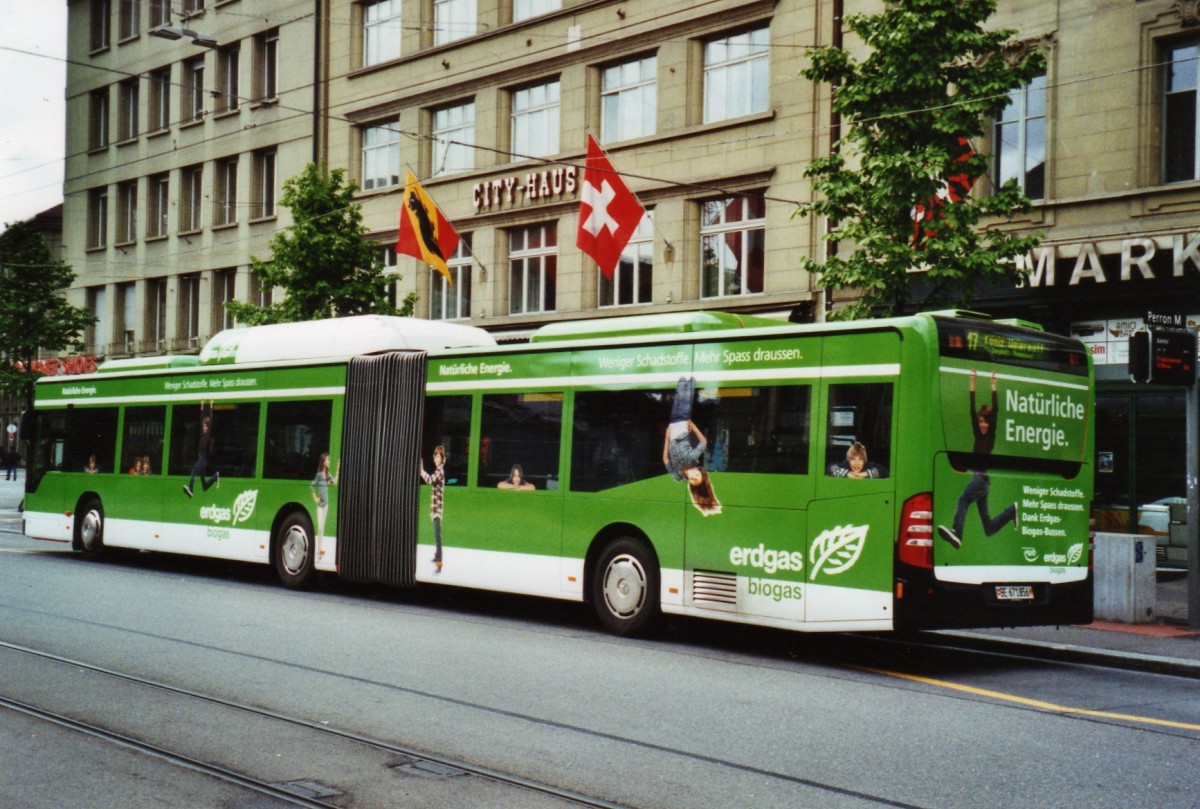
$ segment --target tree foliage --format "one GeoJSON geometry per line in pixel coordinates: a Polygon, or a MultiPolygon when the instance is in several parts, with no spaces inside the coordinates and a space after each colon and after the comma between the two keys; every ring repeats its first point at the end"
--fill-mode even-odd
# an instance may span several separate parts
{"type": "Polygon", "coordinates": [[[33,383],[39,375],[32,366],[40,351],[53,352],[82,349],[81,333],[97,319],[89,313],[69,303],[63,293],[75,280],[75,273],[67,263],[54,259],[41,233],[29,222],[12,223],[0,236],[0,389],[32,401],[33,383]]]}
{"type": "Polygon", "coordinates": [[[846,130],[835,153],[812,162],[804,173],[813,181],[814,201],[799,206],[798,215],[827,217],[837,228],[826,237],[853,245],[853,251],[821,261],[804,260],[805,270],[819,274],[823,288],[857,288],[863,296],[838,315],[852,317],[888,314],[914,300],[923,306],[966,305],[976,288],[1014,282],[1021,276],[1014,259],[1034,247],[1041,235],[1015,235],[995,226],[997,221],[1029,208],[1029,201],[1013,180],[998,189],[987,186],[961,201],[942,205],[928,235],[914,244],[913,205],[935,199],[949,177],[964,171],[972,178],[988,178],[989,156],[972,150],[964,161],[959,138],[967,138],[977,149],[989,120],[1003,112],[1009,92],[1027,83],[1044,68],[1044,57],[1036,51],[1014,61],[1005,60],[1004,49],[1017,32],[982,28],[995,9],[995,0],[896,0],[878,14],[849,16],[846,26],[868,46],[869,56],[858,62],[844,49],[826,47],[813,51],[805,77],[834,86],[833,108],[841,115],[846,130]]]}
{"type": "Polygon", "coordinates": [[[238,322],[252,325],[302,321],[364,314],[411,315],[417,296],[410,294],[398,310],[388,302],[387,285],[400,277],[383,275],[383,256],[377,245],[366,239],[360,206],[354,200],[357,184],[345,179],[345,169],[328,170],[310,162],[301,174],[285,182],[279,203],[292,211],[293,226],[275,234],[270,244],[272,253],[270,260],[251,259],[252,269],[266,288],[283,287],[287,297],[266,307],[250,303],[230,302],[225,305],[238,322]]]}

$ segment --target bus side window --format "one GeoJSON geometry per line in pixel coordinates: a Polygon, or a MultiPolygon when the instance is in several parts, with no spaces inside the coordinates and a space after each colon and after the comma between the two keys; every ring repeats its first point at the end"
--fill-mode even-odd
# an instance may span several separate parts
{"type": "MultiPolygon", "coordinates": [[[[223,477],[253,477],[256,471],[259,403],[220,404],[212,404],[211,442],[204,474],[220,473],[223,477]]],[[[168,474],[189,476],[200,455],[201,419],[202,408],[199,399],[195,404],[173,405],[168,474]]]]}
{"type": "Polygon", "coordinates": [[[558,468],[561,438],[563,393],[524,393],[520,394],[493,394],[483,396],[480,447],[480,459],[477,483],[482,488],[496,488],[498,484],[509,479],[514,467],[521,467],[523,480],[540,489],[557,489],[559,476],[558,468]]]}
{"type": "Polygon", "coordinates": [[[572,466],[571,487],[573,491],[595,492],[664,474],[662,455],[663,434],[670,412],[670,396],[663,391],[582,391],[575,394],[574,420],[572,427],[572,466]]]}
{"type": "Polygon", "coordinates": [[[67,412],[66,434],[60,468],[64,471],[82,472],[88,469],[91,458],[95,455],[95,466],[99,472],[110,473],[116,471],[116,443],[118,408],[73,408],[67,412]]]}
{"type": "MultiPolygon", "coordinates": [[[[290,480],[312,480],[318,471],[321,455],[331,451],[331,424],[332,404],[330,400],[312,401],[270,402],[267,406],[265,436],[263,477],[290,480]]],[[[336,474],[338,458],[331,458],[330,474],[336,474]]]]}
{"type": "Polygon", "coordinates": [[[712,472],[735,472],[767,474],[808,474],[811,397],[811,385],[786,386],[705,388],[699,391],[692,419],[708,439],[707,468],[712,472]]]}
{"type": "Polygon", "coordinates": [[[421,453],[421,461],[428,472],[434,472],[433,452],[436,447],[442,447],[445,454],[445,486],[466,486],[467,480],[472,394],[447,396],[430,396],[426,398],[421,453]]]}
{"type": "Polygon", "coordinates": [[[831,385],[829,389],[826,452],[826,474],[835,477],[860,478],[882,478],[890,475],[891,458],[893,383],[848,383],[831,385]]]}
{"type": "Polygon", "coordinates": [[[157,475],[162,473],[162,457],[164,441],[166,406],[126,407],[122,435],[122,464],[118,471],[136,475],[157,475]]]}

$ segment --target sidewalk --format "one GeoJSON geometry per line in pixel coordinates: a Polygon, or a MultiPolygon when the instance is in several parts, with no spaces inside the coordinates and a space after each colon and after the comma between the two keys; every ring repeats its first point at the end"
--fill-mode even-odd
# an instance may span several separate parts
{"type": "MultiPolygon", "coordinates": [[[[946,631],[935,633],[948,639],[966,638],[974,645],[985,645],[996,650],[1019,654],[1023,651],[1060,659],[1176,674],[1200,678],[1200,632],[1187,630],[1187,578],[1180,572],[1159,573],[1157,584],[1156,622],[1147,624],[1122,624],[1099,622],[1084,626],[946,631]]],[[[23,496],[25,472],[20,469],[17,481],[6,481],[0,473],[0,531],[21,532],[21,520],[17,508],[23,496]]]]}

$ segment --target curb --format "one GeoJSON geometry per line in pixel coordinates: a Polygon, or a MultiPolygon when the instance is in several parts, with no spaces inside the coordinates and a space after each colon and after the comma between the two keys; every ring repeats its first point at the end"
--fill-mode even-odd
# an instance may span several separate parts
{"type": "Polygon", "coordinates": [[[938,636],[967,642],[975,649],[1013,654],[1018,652],[1050,660],[1092,664],[1115,668],[1200,679],[1200,661],[1140,653],[1113,650],[1062,643],[1055,643],[1026,639],[1003,638],[966,631],[940,631],[929,635],[931,639],[938,636]]]}

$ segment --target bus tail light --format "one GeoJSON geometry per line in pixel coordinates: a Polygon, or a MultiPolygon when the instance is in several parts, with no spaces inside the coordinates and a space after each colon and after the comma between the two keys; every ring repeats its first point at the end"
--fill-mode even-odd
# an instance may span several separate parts
{"type": "Polygon", "coordinates": [[[901,562],[916,567],[933,568],[933,502],[932,493],[926,492],[915,495],[904,502],[902,511],[899,534],[899,558],[901,562]]]}

